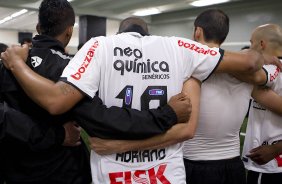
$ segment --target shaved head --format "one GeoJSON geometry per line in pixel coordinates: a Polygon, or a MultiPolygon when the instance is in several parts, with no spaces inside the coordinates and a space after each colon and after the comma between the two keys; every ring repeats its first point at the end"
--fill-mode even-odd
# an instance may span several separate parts
{"type": "Polygon", "coordinates": [[[265,44],[265,48],[261,48],[264,49],[273,49],[271,50],[278,49],[282,49],[282,32],[281,27],[275,24],[264,24],[266,25],[262,25],[256,28],[253,32],[251,40],[252,44],[254,44],[255,48],[261,46],[258,44],[265,44]]]}
{"type": "Polygon", "coordinates": [[[119,33],[126,32],[137,32],[141,34],[142,35],[148,35],[148,29],[147,24],[143,19],[136,17],[130,17],[128,18],[127,18],[122,21],[121,22],[119,28],[119,33]]]}

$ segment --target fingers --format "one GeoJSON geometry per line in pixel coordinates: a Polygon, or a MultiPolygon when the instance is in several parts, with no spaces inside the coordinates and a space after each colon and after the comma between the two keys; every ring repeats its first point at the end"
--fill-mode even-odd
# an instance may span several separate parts
{"type": "Polygon", "coordinates": [[[252,159],[255,158],[259,157],[260,155],[260,153],[256,152],[252,152],[254,153],[251,153],[247,155],[246,156],[252,159]]]}
{"type": "Polygon", "coordinates": [[[254,153],[262,148],[261,147],[260,145],[259,147],[253,148],[251,151],[250,149],[250,153],[254,153]]]}
{"type": "Polygon", "coordinates": [[[81,145],[81,141],[79,140],[74,142],[69,143],[66,145],[63,146],[73,147],[80,146],[81,145]]]}
{"type": "Polygon", "coordinates": [[[282,69],[282,65],[281,61],[277,57],[266,54],[263,54],[264,60],[264,64],[268,65],[269,64],[275,65],[279,68],[280,68],[281,71],[282,69]]]}
{"type": "Polygon", "coordinates": [[[81,141],[80,140],[78,141],[74,144],[74,147],[77,146],[81,145],[81,141]]]}
{"type": "Polygon", "coordinates": [[[1,58],[3,61],[4,57],[5,52],[1,52],[1,58]]]}
{"type": "Polygon", "coordinates": [[[177,100],[182,100],[187,98],[187,94],[183,92],[180,93],[171,97],[172,98],[179,99],[177,100]]]}
{"type": "Polygon", "coordinates": [[[81,139],[80,134],[82,129],[80,128],[82,127],[76,126],[78,125],[74,122],[68,122],[63,125],[65,129],[65,139],[63,145],[68,146],[79,146],[81,143],[81,139]]]}
{"type": "Polygon", "coordinates": [[[98,141],[99,143],[99,138],[93,137],[89,137],[88,139],[90,144],[90,148],[93,150],[95,150],[96,144],[98,141]]]}
{"type": "Polygon", "coordinates": [[[248,155],[246,155],[246,156],[256,163],[260,165],[262,165],[266,163],[266,162],[259,150],[261,149],[261,145],[260,147],[254,148],[252,151],[251,149],[252,153],[248,155]]]}
{"type": "MultiPolygon", "coordinates": [[[[4,61],[5,61],[5,60],[7,56],[6,57],[7,53],[6,52],[2,52],[1,55],[1,59],[4,61]]],[[[7,67],[5,64],[6,64],[6,62],[3,62],[4,66],[7,67]]]]}
{"type": "Polygon", "coordinates": [[[259,158],[255,158],[251,160],[260,165],[266,164],[265,163],[265,162],[259,158]]]}
{"type": "Polygon", "coordinates": [[[281,71],[282,69],[282,64],[280,60],[278,60],[280,59],[274,56],[271,56],[272,62],[268,64],[271,64],[276,65],[281,71]]]}
{"type": "Polygon", "coordinates": [[[28,44],[24,44],[21,46],[25,49],[29,49],[29,48],[28,44]]]}
{"type": "Polygon", "coordinates": [[[182,93],[178,93],[178,94],[171,97],[168,103],[173,102],[182,101],[186,101],[190,103],[190,99],[188,95],[186,94],[188,93],[180,92],[182,93]]]}
{"type": "Polygon", "coordinates": [[[277,65],[276,65],[282,72],[282,65],[281,61],[277,58],[275,57],[277,60],[277,65]]]}
{"type": "Polygon", "coordinates": [[[261,156],[258,154],[252,154],[248,155],[245,155],[253,161],[257,163],[261,162],[261,156]]]}

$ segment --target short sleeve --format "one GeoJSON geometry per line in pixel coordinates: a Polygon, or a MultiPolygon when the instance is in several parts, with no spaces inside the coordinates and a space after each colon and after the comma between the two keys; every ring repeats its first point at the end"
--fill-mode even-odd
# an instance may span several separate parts
{"type": "Polygon", "coordinates": [[[61,80],[70,84],[77,88],[88,96],[90,96],[92,99],[97,91],[98,91],[100,78],[100,71],[101,53],[101,42],[94,38],[92,38],[84,45],[70,62],[66,67],[64,70],[60,80],[61,80]]]}
{"type": "Polygon", "coordinates": [[[264,65],[263,68],[265,71],[267,76],[267,80],[265,86],[270,87],[274,86],[273,85],[277,80],[277,78],[280,72],[280,70],[277,66],[273,65],[264,65]]]}
{"type": "Polygon", "coordinates": [[[219,48],[209,48],[208,46],[200,44],[200,43],[187,39],[179,38],[178,43],[178,47],[183,50],[182,51],[184,59],[184,62],[190,62],[190,64],[184,66],[188,66],[188,68],[184,68],[184,74],[188,76],[187,77],[188,79],[190,74],[195,78],[201,81],[203,81],[207,79],[212,73],[215,70],[222,58],[225,51],[219,48]]]}

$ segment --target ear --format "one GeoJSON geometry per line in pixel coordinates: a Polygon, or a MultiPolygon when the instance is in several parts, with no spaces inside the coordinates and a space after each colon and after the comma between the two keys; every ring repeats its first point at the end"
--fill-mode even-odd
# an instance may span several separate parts
{"type": "Polygon", "coordinates": [[[261,40],[260,42],[260,46],[263,51],[264,49],[265,51],[266,47],[267,44],[265,40],[261,40]]]}
{"type": "Polygon", "coordinates": [[[40,35],[41,34],[40,25],[41,24],[37,23],[36,28],[38,34],[40,35]]]}
{"type": "Polygon", "coordinates": [[[196,27],[194,33],[194,40],[196,41],[200,41],[202,39],[203,33],[203,29],[200,27],[196,27]]]}
{"type": "Polygon", "coordinates": [[[72,36],[73,30],[73,26],[71,26],[67,28],[66,32],[66,36],[69,38],[73,37],[72,36]]]}

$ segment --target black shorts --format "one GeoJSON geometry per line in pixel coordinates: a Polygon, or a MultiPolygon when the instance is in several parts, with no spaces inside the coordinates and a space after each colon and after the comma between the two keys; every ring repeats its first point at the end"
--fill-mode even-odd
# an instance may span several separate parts
{"type": "Polygon", "coordinates": [[[186,178],[187,184],[246,184],[246,175],[244,165],[240,157],[234,157],[236,158],[220,160],[202,161],[192,161],[184,158],[184,162],[186,171],[186,178]]]}
{"type": "Polygon", "coordinates": [[[282,183],[282,173],[261,173],[249,170],[247,176],[247,184],[278,184],[282,183]]]}

